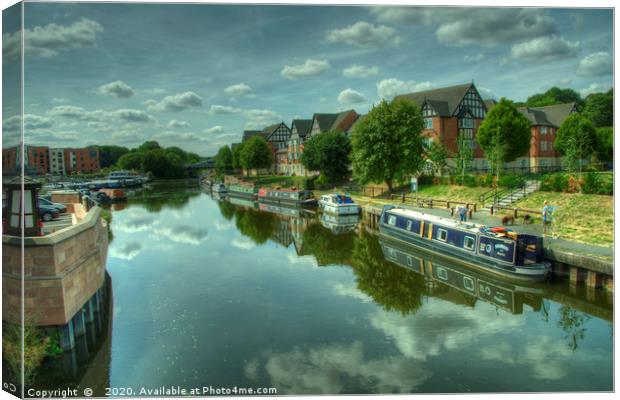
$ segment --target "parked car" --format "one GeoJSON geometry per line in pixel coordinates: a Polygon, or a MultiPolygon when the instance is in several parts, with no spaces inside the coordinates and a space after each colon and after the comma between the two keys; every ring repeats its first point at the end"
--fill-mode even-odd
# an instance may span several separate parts
{"type": "Polygon", "coordinates": [[[99,204],[100,203],[108,203],[112,200],[111,199],[105,192],[95,192],[91,194],[91,198],[96,202],[99,204]]]}
{"type": "Polygon", "coordinates": [[[67,207],[63,204],[59,203],[55,203],[49,200],[39,196],[38,201],[40,206],[41,204],[53,207],[57,209],[59,213],[64,213],[67,211],[67,207]]]}
{"type": "Polygon", "coordinates": [[[48,222],[54,219],[59,217],[59,213],[57,209],[53,206],[43,204],[39,202],[38,207],[39,212],[39,216],[43,221],[48,222]]]}

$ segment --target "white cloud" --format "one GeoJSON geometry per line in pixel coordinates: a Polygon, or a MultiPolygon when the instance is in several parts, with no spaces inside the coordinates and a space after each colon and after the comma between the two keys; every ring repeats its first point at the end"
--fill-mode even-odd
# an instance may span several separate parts
{"type": "Polygon", "coordinates": [[[558,59],[574,57],[579,49],[579,42],[570,42],[559,36],[548,36],[533,39],[529,41],[516,44],[511,47],[511,58],[519,60],[524,60],[540,62],[545,62],[558,59]]]}
{"type": "MultiPolygon", "coordinates": [[[[39,26],[29,29],[24,29],[25,54],[42,57],[52,57],[57,55],[62,51],[73,49],[91,47],[95,45],[97,34],[103,30],[100,24],[92,20],[86,19],[82,19],[70,25],[65,25],[49,24],[45,26],[39,26]]],[[[21,32],[16,32],[11,34],[7,33],[3,34],[3,56],[6,58],[19,57],[21,53],[21,32]]]]}
{"type": "Polygon", "coordinates": [[[396,31],[392,28],[382,25],[374,26],[376,25],[363,21],[359,21],[354,24],[344,28],[331,30],[327,35],[327,41],[334,43],[343,43],[359,47],[372,48],[381,48],[389,46],[398,46],[400,40],[400,36],[396,35],[396,31]]]}
{"type": "Polygon", "coordinates": [[[224,128],[222,126],[218,125],[217,125],[210,128],[205,129],[204,132],[210,134],[219,134],[224,132],[224,128]]]}
{"type": "Polygon", "coordinates": [[[118,81],[113,82],[100,86],[98,90],[100,94],[110,95],[119,98],[129,98],[135,94],[134,90],[128,85],[122,81],[118,80],[118,81]]]}
{"type": "Polygon", "coordinates": [[[141,244],[137,242],[129,242],[119,246],[112,245],[110,251],[111,258],[112,257],[127,260],[131,260],[137,256],[140,252],[142,248],[141,244]]]}
{"type": "Polygon", "coordinates": [[[580,90],[579,91],[582,97],[587,97],[589,94],[603,92],[607,92],[612,86],[611,84],[607,84],[591,83],[588,87],[580,90]]]}
{"type": "Polygon", "coordinates": [[[492,90],[482,86],[477,86],[478,91],[484,100],[489,99],[498,99],[499,97],[492,90]]]}
{"type": "Polygon", "coordinates": [[[163,226],[156,224],[152,232],[155,240],[169,240],[178,243],[196,245],[198,245],[205,241],[208,237],[208,232],[206,228],[204,228],[182,224],[171,226],[163,226]]]}
{"type": "Polygon", "coordinates": [[[190,127],[190,125],[187,121],[183,121],[174,119],[168,122],[168,128],[176,128],[180,129],[182,128],[186,128],[190,127]]]}
{"type": "Polygon", "coordinates": [[[231,95],[229,96],[243,97],[241,96],[250,97],[255,97],[252,88],[248,85],[244,83],[240,83],[233,85],[229,86],[224,90],[226,94],[231,95]]]}
{"type": "Polygon", "coordinates": [[[248,239],[233,239],[231,243],[233,246],[241,250],[246,250],[244,251],[250,250],[255,247],[254,243],[248,239]]]}
{"type": "Polygon", "coordinates": [[[288,79],[295,79],[311,77],[319,75],[323,73],[330,68],[330,63],[326,60],[321,60],[307,59],[304,64],[291,66],[285,65],[281,72],[282,76],[288,79]]]}
{"type": "Polygon", "coordinates": [[[51,102],[55,104],[60,104],[65,102],[66,100],[63,98],[59,98],[55,97],[53,98],[52,98],[51,102]]]}
{"type": "Polygon", "coordinates": [[[209,140],[205,136],[192,132],[165,131],[155,134],[154,138],[159,139],[167,139],[172,141],[191,142],[206,142],[209,140]]]}
{"type": "Polygon", "coordinates": [[[209,114],[237,114],[242,112],[243,110],[239,108],[230,107],[230,106],[215,105],[211,105],[209,112],[209,114]]]}
{"type": "Polygon", "coordinates": [[[355,64],[343,70],[343,75],[346,77],[365,78],[371,76],[377,75],[379,72],[379,66],[368,67],[361,65],[355,64]]]}
{"type": "Polygon", "coordinates": [[[483,53],[478,53],[476,54],[472,54],[464,56],[464,61],[469,62],[477,62],[483,60],[485,57],[483,53]]]}
{"type": "Polygon", "coordinates": [[[342,90],[338,97],[338,101],[342,103],[348,104],[361,103],[367,101],[366,97],[361,93],[350,88],[342,90]]]}
{"type": "Polygon", "coordinates": [[[585,77],[591,77],[609,75],[613,73],[613,60],[611,55],[606,52],[596,52],[588,55],[581,60],[577,69],[577,75],[585,77]]]}
{"type": "Polygon", "coordinates": [[[393,78],[383,80],[377,84],[377,88],[379,97],[385,99],[392,99],[397,95],[431,89],[433,85],[429,82],[417,82],[412,80],[410,81],[403,81],[393,78]]]}
{"type": "Polygon", "coordinates": [[[83,121],[90,121],[115,123],[121,123],[144,124],[151,123],[155,121],[154,117],[141,110],[131,109],[121,109],[113,111],[106,111],[102,110],[88,111],[81,107],[66,105],[60,105],[52,108],[48,113],[48,115],[83,121]]]}
{"type": "Polygon", "coordinates": [[[244,115],[249,119],[246,123],[244,129],[261,129],[269,125],[273,124],[282,120],[282,117],[274,111],[267,109],[253,109],[244,111],[244,115]]]}
{"type": "MultiPolygon", "coordinates": [[[[25,114],[23,118],[24,129],[27,131],[32,130],[41,129],[45,129],[50,128],[55,125],[55,121],[52,119],[47,117],[31,114],[25,114]]],[[[2,123],[2,130],[5,132],[19,132],[21,128],[22,122],[22,117],[19,115],[15,115],[4,119],[2,123]]]]}
{"type": "Polygon", "coordinates": [[[164,97],[160,102],[149,105],[148,108],[151,111],[179,112],[194,107],[198,107],[202,106],[202,98],[192,91],[164,97]]]}
{"type": "Polygon", "coordinates": [[[503,43],[513,43],[556,33],[557,29],[553,18],[549,16],[547,10],[532,8],[491,8],[469,7],[373,7],[370,12],[376,16],[378,21],[395,24],[436,26],[435,35],[441,43],[450,46],[460,46],[471,45],[492,46],[503,43]]]}

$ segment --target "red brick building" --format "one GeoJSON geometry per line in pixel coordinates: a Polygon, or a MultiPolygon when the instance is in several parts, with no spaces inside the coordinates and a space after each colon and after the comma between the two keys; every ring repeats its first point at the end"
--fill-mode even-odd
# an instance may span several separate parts
{"type": "Polygon", "coordinates": [[[98,149],[94,147],[89,147],[85,148],[64,148],[64,152],[65,174],[89,173],[98,172],[100,169],[100,162],[98,149]]]}
{"type": "Polygon", "coordinates": [[[7,175],[8,174],[15,174],[17,166],[17,147],[12,147],[8,148],[2,148],[2,160],[3,174],[7,175]]]}
{"type": "Polygon", "coordinates": [[[45,146],[25,146],[26,158],[26,166],[28,167],[38,175],[44,175],[50,173],[49,147],[45,146]]]}

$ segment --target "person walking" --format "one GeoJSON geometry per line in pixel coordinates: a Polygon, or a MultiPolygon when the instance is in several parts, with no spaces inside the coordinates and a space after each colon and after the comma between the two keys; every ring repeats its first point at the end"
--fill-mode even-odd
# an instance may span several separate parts
{"type": "Polygon", "coordinates": [[[467,216],[467,208],[461,205],[461,206],[458,207],[458,212],[460,219],[461,222],[466,222],[467,216]]]}

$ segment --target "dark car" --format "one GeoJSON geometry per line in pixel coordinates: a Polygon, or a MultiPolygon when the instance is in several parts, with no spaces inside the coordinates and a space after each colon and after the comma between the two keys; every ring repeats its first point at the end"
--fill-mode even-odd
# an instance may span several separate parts
{"type": "Polygon", "coordinates": [[[40,203],[39,201],[38,208],[39,212],[39,216],[43,221],[48,222],[54,219],[59,217],[59,213],[57,209],[53,206],[48,205],[40,203]]]}
{"type": "Polygon", "coordinates": [[[64,213],[67,211],[67,207],[64,204],[51,202],[51,201],[42,197],[39,197],[38,200],[39,201],[39,205],[44,205],[53,207],[58,210],[59,213],[64,213]]]}

